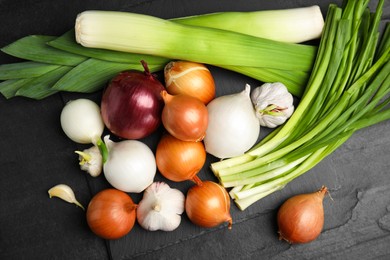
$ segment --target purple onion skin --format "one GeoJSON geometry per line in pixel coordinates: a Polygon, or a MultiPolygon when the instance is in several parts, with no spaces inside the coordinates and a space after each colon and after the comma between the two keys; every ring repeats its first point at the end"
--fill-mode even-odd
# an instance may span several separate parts
{"type": "Polygon", "coordinates": [[[112,79],[108,86],[104,91],[101,103],[101,111],[103,120],[107,128],[114,134],[119,137],[126,139],[141,139],[153,133],[158,128],[161,123],[161,114],[164,106],[164,102],[160,94],[161,91],[165,89],[161,82],[156,79],[148,70],[145,66],[145,72],[137,71],[125,71],[120,73],[112,79]]]}

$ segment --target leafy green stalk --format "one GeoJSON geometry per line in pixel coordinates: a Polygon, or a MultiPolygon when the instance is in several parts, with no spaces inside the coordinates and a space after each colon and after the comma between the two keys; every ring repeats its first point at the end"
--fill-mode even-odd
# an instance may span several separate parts
{"type": "Polygon", "coordinates": [[[277,190],[281,189],[291,181],[303,174],[312,168],[346,141],[357,130],[390,119],[390,110],[387,106],[390,102],[390,61],[389,34],[385,32],[377,49],[378,29],[383,1],[379,1],[377,13],[370,15],[367,9],[368,1],[347,1],[340,17],[333,15],[330,6],[325,26],[324,36],[321,41],[316,64],[301,102],[289,121],[267,140],[262,142],[245,155],[212,164],[212,168],[222,185],[233,188],[230,193],[239,208],[244,209],[256,201],[277,190]]]}

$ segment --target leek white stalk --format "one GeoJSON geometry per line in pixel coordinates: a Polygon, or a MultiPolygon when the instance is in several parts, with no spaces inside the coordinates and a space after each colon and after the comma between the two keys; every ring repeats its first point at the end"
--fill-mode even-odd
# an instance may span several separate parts
{"type": "Polygon", "coordinates": [[[286,43],[271,40],[219,29],[185,25],[151,16],[133,13],[91,10],[80,13],[77,17],[75,27],[76,41],[85,47],[98,48],[153,55],[216,65],[224,65],[262,67],[287,70],[302,71],[311,71],[316,52],[316,47],[305,45],[286,43]]]}
{"type": "Polygon", "coordinates": [[[324,18],[318,5],[305,7],[288,9],[272,10],[265,10],[249,12],[222,12],[172,19],[175,22],[183,24],[201,26],[221,29],[238,32],[250,35],[284,42],[298,43],[320,38],[324,24],[324,18]]]}

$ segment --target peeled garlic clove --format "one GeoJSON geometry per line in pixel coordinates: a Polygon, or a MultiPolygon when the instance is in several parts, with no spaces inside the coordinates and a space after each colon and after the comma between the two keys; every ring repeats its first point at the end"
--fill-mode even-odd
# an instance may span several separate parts
{"type": "Polygon", "coordinates": [[[275,83],[266,83],[261,86],[254,89],[251,94],[251,99],[256,111],[256,115],[259,120],[260,125],[265,127],[274,128],[284,123],[292,114],[294,110],[293,102],[293,98],[292,94],[288,91],[287,87],[281,83],[277,82],[275,83]]]}
{"type": "Polygon", "coordinates": [[[67,202],[75,204],[85,210],[83,206],[76,200],[75,195],[73,191],[68,185],[63,184],[59,184],[49,189],[48,193],[50,198],[55,197],[57,197],[67,202]]]}
{"type": "Polygon", "coordinates": [[[103,165],[103,161],[102,156],[97,146],[92,146],[91,148],[81,151],[83,152],[79,151],[74,152],[79,155],[80,166],[81,170],[88,172],[91,176],[96,177],[100,175],[102,171],[103,165]]]}

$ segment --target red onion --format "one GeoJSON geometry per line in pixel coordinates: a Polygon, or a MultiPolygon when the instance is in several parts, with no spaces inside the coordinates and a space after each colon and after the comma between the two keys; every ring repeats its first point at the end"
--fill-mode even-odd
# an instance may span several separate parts
{"type": "Polygon", "coordinates": [[[155,131],[161,123],[161,115],[164,104],[160,92],[165,89],[162,83],[158,81],[156,77],[150,73],[145,61],[141,61],[144,68],[144,72],[133,70],[122,72],[112,79],[109,85],[105,90],[102,98],[101,109],[103,120],[107,128],[114,134],[122,138],[129,139],[138,139],[146,137],[155,131]]]}

